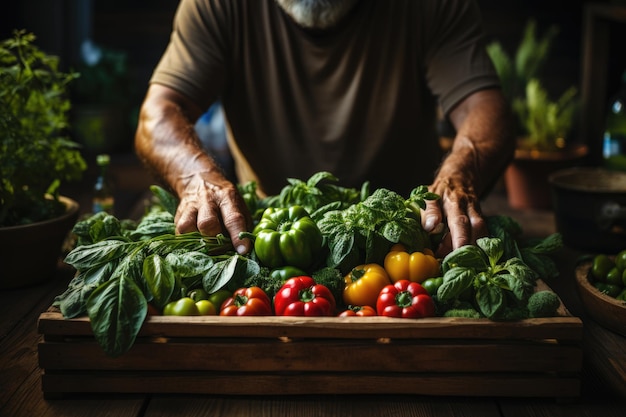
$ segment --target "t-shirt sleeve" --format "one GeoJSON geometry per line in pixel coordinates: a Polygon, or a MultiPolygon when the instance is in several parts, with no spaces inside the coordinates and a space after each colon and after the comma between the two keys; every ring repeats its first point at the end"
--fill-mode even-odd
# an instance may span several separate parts
{"type": "Polygon", "coordinates": [[[425,23],[426,32],[425,41],[425,67],[427,82],[432,92],[438,99],[443,112],[446,116],[453,107],[469,95],[482,89],[499,87],[500,83],[490,58],[486,51],[484,36],[480,11],[474,0],[437,0],[429,3],[433,9],[434,18],[425,23]]]}
{"type": "Polygon", "coordinates": [[[217,0],[181,0],[175,15],[169,43],[153,73],[150,82],[167,86],[181,92],[202,107],[207,108],[220,95],[228,81],[225,68],[226,54],[228,50],[226,46],[228,33],[227,28],[227,17],[229,13],[227,1],[217,0]]]}

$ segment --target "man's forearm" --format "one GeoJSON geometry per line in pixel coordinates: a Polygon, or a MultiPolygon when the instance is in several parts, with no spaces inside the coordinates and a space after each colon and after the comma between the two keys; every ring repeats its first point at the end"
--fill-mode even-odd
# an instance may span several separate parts
{"type": "Polygon", "coordinates": [[[511,115],[506,102],[498,90],[486,90],[475,94],[467,99],[450,115],[457,132],[451,151],[440,167],[434,184],[435,192],[447,186],[446,182],[459,181],[465,184],[470,184],[477,196],[484,195],[503,171],[513,157],[515,146],[515,139],[512,133],[511,115]]]}
{"type": "Polygon", "coordinates": [[[136,151],[141,160],[153,170],[155,174],[180,194],[187,184],[191,177],[198,175],[209,181],[213,178],[219,181],[223,180],[223,175],[215,162],[203,149],[200,141],[195,131],[193,122],[199,115],[197,109],[184,110],[180,104],[157,94],[147,99],[142,108],[141,115],[135,142],[136,151]]]}

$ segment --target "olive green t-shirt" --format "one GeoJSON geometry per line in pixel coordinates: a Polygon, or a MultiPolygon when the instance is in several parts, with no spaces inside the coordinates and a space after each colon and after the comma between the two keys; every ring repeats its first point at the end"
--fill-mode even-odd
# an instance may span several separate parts
{"type": "MultiPolygon", "coordinates": [[[[445,115],[464,98],[475,91],[499,86],[498,78],[485,51],[479,10],[473,0],[360,0],[352,11],[333,29],[322,31],[306,30],[294,23],[273,0],[182,0],[176,14],[171,40],[150,81],[181,91],[205,109],[218,98],[222,102],[237,155],[239,150],[248,161],[235,160],[240,168],[248,163],[265,192],[276,195],[291,177],[306,180],[317,171],[329,171],[339,178],[341,185],[358,187],[368,179],[373,188],[384,187],[406,194],[413,186],[430,184],[442,157],[435,129],[437,103],[445,115]]],[[[251,177],[238,179],[246,183],[251,177]]]]}

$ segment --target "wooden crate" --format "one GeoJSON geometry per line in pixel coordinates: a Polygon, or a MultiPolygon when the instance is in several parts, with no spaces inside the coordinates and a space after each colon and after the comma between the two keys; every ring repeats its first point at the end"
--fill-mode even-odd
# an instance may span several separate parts
{"type": "Polygon", "coordinates": [[[39,345],[39,364],[42,369],[42,389],[47,397],[68,393],[197,393],[239,395],[352,394],[393,394],[400,393],[426,395],[576,398],[580,393],[580,373],[582,365],[582,322],[563,307],[559,317],[508,322],[493,322],[486,319],[432,318],[415,320],[380,317],[324,318],[282,317],[225,317],[213,316],[191,317],[151,316],[145,322],[133,348],[119,358],[108,357],[96,343],[87,318],[65,320],[60,313],[52,309],[40,315],[38,329],[43,336],[39,345]]]}

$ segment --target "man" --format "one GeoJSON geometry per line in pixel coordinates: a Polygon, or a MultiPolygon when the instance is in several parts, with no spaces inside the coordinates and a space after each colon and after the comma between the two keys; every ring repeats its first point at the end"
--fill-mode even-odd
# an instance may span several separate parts
{"type": "Polygon", "coordinates": [[[255,179],[265,193],[278,193],[289,177],[305,179],[316,171],[330,171],[347,186],[358,187],[368,179],[374,188],[384,186],[405,195],[413,187],[427,183],[442,199],[429,205],[421,220],[428,231],[445,221],[450,231],[442,253],[471,242],[487,232],[480,212],[479,199],[508,163],[514,148],[507,107],[499,89],[498,78],[484,49],[478,8],[472,0],[182,0],[176,15],[170,43],[154,73],[141,113],[136,140],[137,153],[181,198],[176,218],[178,232],[197,230],[210,235],[226,231],[241,254],[249,251],[252,243],[238,238],[239,232],[250,229],[249,216],[235,186],[226,178],[212,158],[203,151],[193,128],[195,120],[217,99],[221,100],[228,120],[230,146],[234,155],[239,182],[255,179]],[[457,130],[453,146],[443,161],[435,127],[437,105],[457,130]]]}

